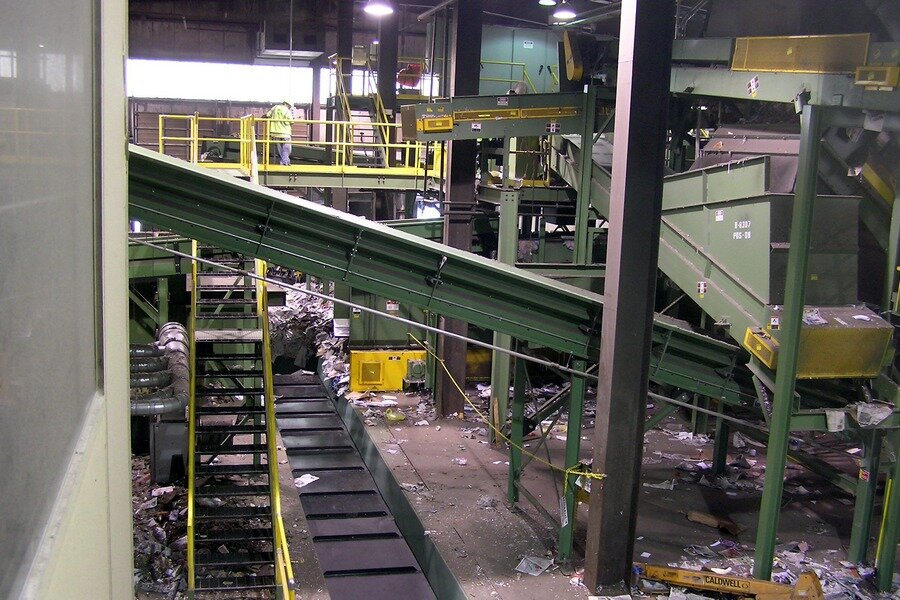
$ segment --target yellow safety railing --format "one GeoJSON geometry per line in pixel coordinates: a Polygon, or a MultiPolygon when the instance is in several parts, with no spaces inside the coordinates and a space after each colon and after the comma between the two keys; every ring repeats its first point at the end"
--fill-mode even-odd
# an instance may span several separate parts
{"type": "MultiPolygon", "coordinates": [[[[536,88],[529,74],[525,63],[518,62],[504,61],[482,60],[481,65],[490,65],[510,68],[511,75],[514,75],[516,69],[521,69],[521,76],[517,77],[511,76],[510,78],[481,76],[479,81],[499,82],[511,84],[510,87],[521,81],[527,83],[529,93],[534,93],[536,88]]],[[[559,81],[550,69],[551,76],[558,87],[559,81]]]]}
{"type": "MultiPolygon", "coordinates": [[[[363,172],[380,169],[386,174],[396,175],[423,176],[427,158],[424,144],[414,141],[388,142],[356,135],[361,124],[351,121],[335,121],[304,119],[293,119],[291,125],[300,125],[308,131],[325,128],[329,133],[326,140],[290,139],[291,145],[319,152],[319,159],[312,162],[283,166],[271,157],[274,144],[282,142],[270,136],[270,119],[249,115],[238,118],[219,119],[194,115],[160,115],[160,135],[158,145],[160,152],[170,154],[212,168],[228,168],[240,170],[246,174],[251,174],[257,170],[312,173],[363,172]],[[236,131],[235,136],[199,136],[206,121],[228,122],[229,132],[236,131]],[[221,142],[224,155],[215,161],[206,159],[203,143],[221,142]],[[360,160],[360,155],[374,156],[378,151],[393,159],[385,165],[366,164],[360,160]],[[178,123],[186,135],[166,134],[174,128],[170,123],[178,123]],[[170,152],[175,144],[184,151],[183,155],[177,152],[170,152]]],[[[383,140],[400,139],[400,124],[383,122],[363,125],[381,128],[383,140]]],[[[438,173],[437,160],[426,167],[430,173],[438,173]]]]}
{"type": "Polygon", "coordinates": [[[227,153],[227,144],[237,142],[243,137],[242,118],[234,117],[205,117],[197,115],[182,115],[160,114],[158,118],[158,149],[160,153],[178,155],[168,151],[173,148],[183,149],[186,156],[178,156],[194,163],[204,162],[208,167],[233,168],[239,165],[240,161],[227,161],[223,155],[221,161],[207,160],[214,147],[209,144],[220,144],[223,151],[227,153]],[[172,129],[183,130],[183,135],[175,135],[168,133],[172,129]],[[201,134],[210,129],[221,133],[211,135],[201,134]]]}
{"type": "MultiPolygon", "coordinates": [[[[186,528],[187,544],[187,581],[189,590],[195,589],[194,531],[195,491],[195,427],[196,405],[195,387],[196,379],[196,335],[198,266],[197,260],[192,260],[189,329],[189,355],[190,359],[189,380],[188,425],[187,486],[188,491],[186,528]]],[[[198,246],[197,241],[193,239],[191,253],[192,257],[196,258],[198,254],[198,246]]]]}
{"type": "MultiPolygon", "coordinates": [[[[284,600],[295,600],[295,583],[287,540],[282,517],[279,482],[274,388],[272,372],[272,353],[269,332],[267,285],[263,279],[257,279],[257,307],[262,333],[264,381],[264,396],[266,423],[267,463],[269,475],[271,518],[273,530],[273,545],[275,553],[275,576],[276,586],[281,592],[280,597],[284,600]]],[[[256,259],[256,273],[262,275],[266,274],[266,262],[256,259]]]]}

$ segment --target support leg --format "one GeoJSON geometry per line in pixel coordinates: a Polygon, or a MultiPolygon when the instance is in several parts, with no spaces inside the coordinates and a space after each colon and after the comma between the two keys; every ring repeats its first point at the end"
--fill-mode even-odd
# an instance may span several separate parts
{"type": "Polygon", "coordinates": [[[874,502],[878,481],[882,434],[880,430],[876,429],[863,432],[863,441],[864,455],[861,459],[856,492],[853,519],[848,557],[851,562],[858,564],[865,562],[868,548],[874,502]]]}
{"type": "MultiPolygon", "coordinates": [[[[714,445],[713,466],[713,474],[720,475],[724,473],[727,460],[727,454],[729,446],[730,428],[727,421],[717,416],[714,445]]],[[[723,403],[719,405],[720,412],[725,413],[726,409],[723,403]]]]}
{"type": "MultiPolygon", "coordinates": [[[[693,435],[704,434],[708,433],[708,413],[697,411],[692,411],[692,416],[691,420],[692,428],[693,435]]],[[[695,394],[694,394],[692,403],[697,407],[705,409],[709,409],[709,398],[695,394]]]]}
{"type": "MultiPolygon", "coordinates": [[[[571,381],[569,413],[566,441],[565,468],[569,469],[576,466],[580,459],[580,452],[582,421],[584,403],[585,381],[583,377],[573,375],[571,381]]],[[[565,492],[563,498],[565,510],[561,510],[561,521],[558,556],[560,561],[568,561],[572,552],[574,527],[576,519],[576,490],[575,481],[577,477],[573,475],[566,475],[565,492]]],[[[586,360],[575,360],[572,365],[575,370],[584,372],[586,368],[586,360]]]]}
{"type": "Polygon", "coordinates": [[[508,500],[512,503],[516,503],[519,498],[519,481],[521,476],[522,462],[522,450],[524,434],[525,381],[526,380],[525,361],[520,358],[515,359],[514,389],[512,411],[511,433],[510,438],[512,442],[510,450],[508,491],[508,500]]]}
{"type": "Polygon", "coordinates": [[[780,512],[792,408],[795,388],[810,242],[811,226],[818,174],[818,156],[821,126],[821,108],[808,104],[803,108],[798,171],[790,235],[790,248],[787,261],[786,292],[782,321],[782,332],[767,452],[765,483],[761,502],[754,558],[753,574],[757,579],[770,580],[780,512]]]}
{"type": "Polygon", "coordinates": [[[900,432],[894,431],[890,434],[895,457],[889,484],[889,497],[886,493],[881,527],[876,558],[876,582],[879,590],[885,592],[891,590],[898,541],[900,541],[900,432]]]}

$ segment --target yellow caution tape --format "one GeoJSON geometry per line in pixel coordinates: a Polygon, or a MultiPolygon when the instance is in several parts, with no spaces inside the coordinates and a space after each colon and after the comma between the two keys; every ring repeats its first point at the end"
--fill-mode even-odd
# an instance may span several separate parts
{"type": "MultiPolygon", "coordinates": [[[[564,495],[568,492],[569,478],[573,477],[582,476],[590,480],[603,480],[607,474],[588,471],[583,471],[581,465],[577,465],[567,468],[561,468],[546,460],[528,451],[514,442],[491,423],[489,418],[483,414],[471,400],[451,374],[444,361],[425,344],[415,337],[412,333],[408,333],[409,337],[436,359],[456,389],[465,401],[472,409],[485,425],[493,431],[495,435],[506,442],[512,447],[518,449],[523,455],[527,455],[533,460],[540,462],[552,470],[563,473],[564,479],[564,495]]],[[[580,435],[580,431],[575,433],[580,435]]]]}

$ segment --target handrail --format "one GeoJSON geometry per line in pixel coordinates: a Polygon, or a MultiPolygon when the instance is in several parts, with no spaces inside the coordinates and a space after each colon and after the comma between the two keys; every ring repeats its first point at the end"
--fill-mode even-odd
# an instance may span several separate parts
{"type": "MultiPolygon", "coordinates": [[[[425,145],[414,140],[387,142],[393,137],[401,137],[391,133],[400,129],[401,125],[381,119],[371,124],[372,131],[379,130],[382,139],[378,140],[376,134],[362,139],[353,139],[354,129],[361,124],[350,120],[292,119],[291,123],[307,129],[324,125],[332,130],[331,141],[302,139],[291,139],[290,143],[296,146],[313,149],[332,149],[330,161],[326,160],[320,164],[282,166],[271,160],[270,150],[275,141],[268,135],[271,119],[249,115],[227,118],[201,117],[197,115],[179,115],[159,114],[159,136],[157,147],[161,151],[210,168],[241,169],[247,176],[259,170],[317,171],[335,169],[339,171],[367,169],[380,169],[388,173],[409,175],[408,169],[416,169],[415,175],[424,175],[425,145]],[[371,153],[373,149],[383,151],[386,157],[390,155],[397,159],[393,166],[389,160],[384,166],[354,162],[354,151],[371,153]],[[229,131],[236,131],[235,137],[220,135],[200,135],[204,121],[236,122],[237,126],[229,126],[229,131]],[[220,160],[205,160],[203,151],[206,143],[220,143],[233,145],[220,160]],[[166,135],[166,129],[172,122],[183,123],[184,135],[166,135]],[[176,145],[185,152],[171,150],[176,145]],[[226,158],[228,151],[233,158],[226,158]]],[[[377,105],[379,112],[384,113],[383,104],[377,105]]],[[[437,169],[429,165],[429,172],[437,173],[437,169]]]]}
{"type": "Polygon", "coordinates": [[[487,77],[480,77],[479,79],[483,81],[490,81],[516,83],[523,80],[528,85],[530,94],[537,91],[528,73],[526,64],[521,62],[485,60],[481,60],[481,64],[504,66],[508,66],[512,68],[519,67],[522,69],[522,77],[518,79],[512,78],[507,79],[503,78],[487,77]]]}
{"type": "MultiPolygon", "coordinates": [[[[273,530],[273,545],[276,557],[275,566],[276,585],[282,589],[284,600],[295,600],[295,583],[282,516],[279,484],[274,387],[272,371],[272,353],[269,332],[267,284],[263,279],[257,279],[257,310],[262,331],[262,359],[264,374],[264,399],[266,419],[266,435],[268,474],[270,493],[271,518],[273,530]]],[[[266,272],[266,262],[256,259],[256,273],[264,275],[266,272]]]]}
{"type": "MultiPolygon", "coordinates": [[[[191,285],[189,327],[189,350],[190,354],[188,420],[187,501],[187,521],[186,525],[187,547],[187,578],[189,591],[195,589],[194,532],[195,504],[195,428],[196,404],[195,386],[196,382],[196,329],[198,264],[196,260],[192,260],[191,275],[191,285]]],[[[198,251],[198,244],[196,240],[192,240],[191,247],[191,257],[197,257],[198,251]]]]}

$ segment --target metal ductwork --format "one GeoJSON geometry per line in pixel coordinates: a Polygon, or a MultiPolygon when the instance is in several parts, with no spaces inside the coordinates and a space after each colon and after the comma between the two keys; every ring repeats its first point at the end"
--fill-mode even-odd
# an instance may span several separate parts
{"type": "Polygon", "coordinates": [[[178,323],[167,323],[160,328],[156,344],[141,346],[132,345],[130,349],[131,361],[131,415],[136,416],[144,416],[159,415],[183,411],[187,405],[189,394],[189,347],[188,336],[184,326],[178,323]],[[143,391],[149,388],[158,388],[150,392],[143,391]],[[135,393],[140,389],[143,393],[135,393]]]}

